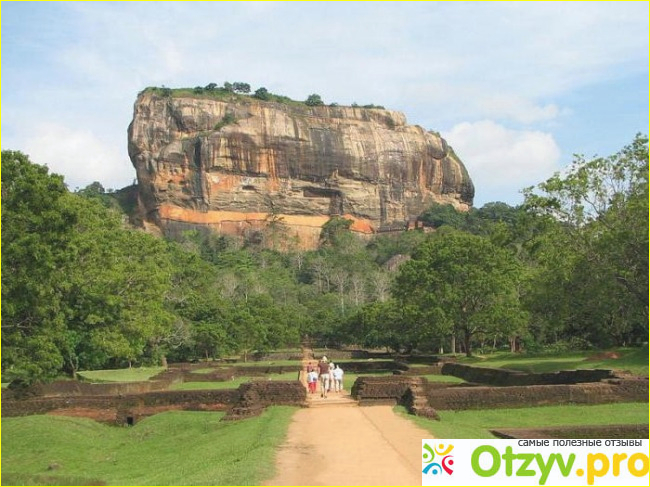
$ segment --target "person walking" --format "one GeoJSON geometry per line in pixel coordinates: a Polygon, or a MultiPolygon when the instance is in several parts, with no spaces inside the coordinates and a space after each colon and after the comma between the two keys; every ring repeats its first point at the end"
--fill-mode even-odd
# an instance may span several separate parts
{"type": "Polygon", "coordinates": [[[335,392],[339,393],[343,391],[343,377],[344,373],[343,369],[341,369],[339,365],[336,365],[336,366],[333,371],[334,383],[334,388],[335,392]]]}
{"type": "Polygon", "coordinates": [[[311,394],[315,393],[316,391],[317,384],[318,380],[318,373],[313,369],[311,369],[308,374],[307,381],[308,379],[308,389],[311,394]]]}
{"type": "Polygon", "coordinates": [[[327,393],[329,389],[330,384],[329,383],[329,365],[326,357],[324,355],[318,365],[320,382],[321,386],[321,397],[327,398],[327,393]]]}
{"type": "Polygon", "coordinates": [[[334,376],[333,372],[334,372],[335,365],[333,362],[329,362],[329,383],[328,392],[330,392],[334,387],[334,376]]]}

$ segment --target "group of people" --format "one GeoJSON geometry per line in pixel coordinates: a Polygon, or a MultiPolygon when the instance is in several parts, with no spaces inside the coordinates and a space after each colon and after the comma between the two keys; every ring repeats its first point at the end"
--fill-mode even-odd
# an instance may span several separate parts
{"type": "Polygon", "coordinates": [[[336,393],[343,392],[343,378],[344,372],[340,367],[332,362],[329,362],[326,356],[323,356],[315,368],[310,362],[307,369],[307,377],[308,389],[311,394],[316,393],[317,385],[320,381],[320,387],[321,397],[326,398],[328,393],[333,389],[336,393]]]}

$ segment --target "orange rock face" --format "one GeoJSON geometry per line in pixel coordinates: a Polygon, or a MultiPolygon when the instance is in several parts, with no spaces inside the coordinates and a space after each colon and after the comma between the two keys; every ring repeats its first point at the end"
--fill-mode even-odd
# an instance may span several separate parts
{"type": "Polygon", "coordinates": [[[270,103],[236,95],[227,100],[184,97],[163,97],[149,90],[139,95],[134,108],[134,118],[129,128],[129,154],[137,172],[140,202],[146,213],[146,221],[156,223],[165,233],[177,228],[208,227],[221,233],[246,237],[249,233],[283,233],[283,239],[303,248],[317,247],[321,226],[335,215],[352,219],[352,231],[369,235],[387,228],[404,227],[434,202],[451,204],[461,210],[468,210],[472,203],[474,187],[465,167],[442,138],[417,126],[408,126],[402,113],[384,110],[349,107],[309,107],[299,104],[270,103]]]}

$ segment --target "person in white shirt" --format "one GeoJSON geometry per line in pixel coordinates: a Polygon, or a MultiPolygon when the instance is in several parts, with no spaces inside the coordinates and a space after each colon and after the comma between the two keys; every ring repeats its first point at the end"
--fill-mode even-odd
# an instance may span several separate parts
{"type": "Polygon", "coordinates": [[[343,379],[344,371],[337,364],[333,371],[334,384],[334,388],[335,392],[342,392],[343,390],[343,379]]]}
{"type": "Polygon", "coordinates": [[[334,387],[334,375],[333,373],[335,368],[335,364],[332,362],[330,362],[329,367],[329,383],[328,392],[330,392],[334,387]]]}
{"type": "Polygon", "coordinates": [[[316,392],[316,387],[318,380],[318,373],[314,370],[312,369],[308,374],[307,381],[308,379],[309,388],[309,392],[313,394],[314,393],[316,392]]]}

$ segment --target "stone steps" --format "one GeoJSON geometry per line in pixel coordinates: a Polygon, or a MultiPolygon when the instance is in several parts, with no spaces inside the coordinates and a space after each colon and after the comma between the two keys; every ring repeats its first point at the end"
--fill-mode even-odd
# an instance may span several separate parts
{"type": "Polygon", "coordinates": [[[308,399],[307,401],[308,407],[354,407],[358,406],[358,402],[350,397],[348,394],[338,395],[335,393],[330,393],[327,398],[321,398],[319,394],[308,395],[308,399]]]}

